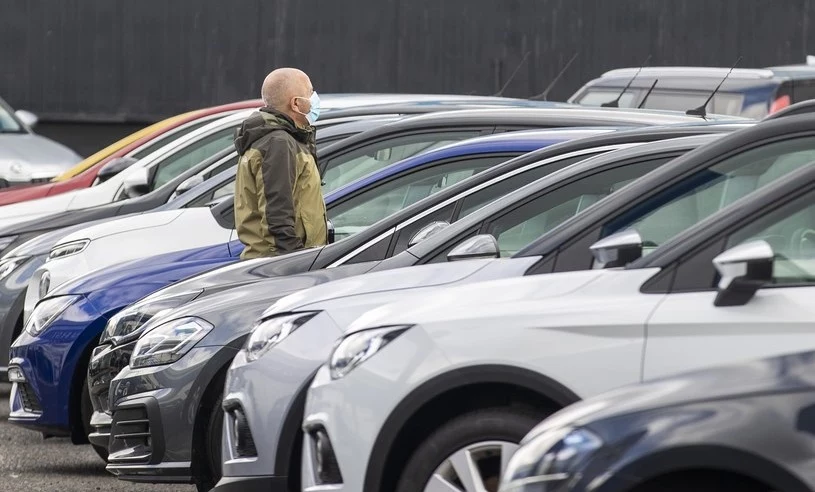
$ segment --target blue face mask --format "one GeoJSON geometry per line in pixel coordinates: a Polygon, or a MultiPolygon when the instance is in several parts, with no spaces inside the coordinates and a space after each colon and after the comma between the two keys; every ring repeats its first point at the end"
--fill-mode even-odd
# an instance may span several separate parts
{"type": "MultiPolygon", "coordinates": [[[[310,125],[314,125],[318,119],[320,114],[320,99],[318,95],[315,90],[309,98],[311,104],[309,113],[304,113],[300,112],[300,114],[303,114],[306,118],[310,125]]],[[[306,98],[300,97],[298,99],[304,99],[306,98]]]]}

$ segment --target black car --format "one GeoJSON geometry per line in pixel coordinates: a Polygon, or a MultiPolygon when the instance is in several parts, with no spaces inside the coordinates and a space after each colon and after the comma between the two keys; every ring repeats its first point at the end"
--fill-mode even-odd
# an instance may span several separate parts
{"type": "MultiPolygon", "coordinates": [[[[685,491],[808,492],[815,489],[815,477],[809,472],[815,453],[815,436],[812,431],[815,420],[815,353],[807,352],[709,368],[711,361],[739,361],[739,354],[779,354],[798,344],[803,351],[812,341],[799,317],[812,310],[800,302],[815,285],[812,263],[815,253],[806,237],[815,211],[815,166],[809,165],[744,198],[675,237],[653,253],[630,264],[629,269],[651,269],[658,272],[641,286],[641,295],[688,296],[711,303],[703,309],[720,310],[722,318],[713,317],[705,327],[690,318],[688,327],[697,325],[685,339],[694,338],[697,345],[707,347],[707,352],[687,362],[696,371],[614,390],[569,406],[548,418],[527,435],[504,472],[501,492],[640,492],[685,491]],[[778,310],[778,340],[760,336],[775,327],[772,317],[759,316],[775,303],[789,306],[778,310]],[[746,315],[756,322],[738,323],[746,315]],[[736,354],[725,352],[731,344],[736,354]],[[789,310],[799,314],[789,318],[789,310]]],[[[686,326],[680,320],[668,322],[670,334],[686,326]]],[[[647,334],[659,343],[663,323],[647,334]]]]}

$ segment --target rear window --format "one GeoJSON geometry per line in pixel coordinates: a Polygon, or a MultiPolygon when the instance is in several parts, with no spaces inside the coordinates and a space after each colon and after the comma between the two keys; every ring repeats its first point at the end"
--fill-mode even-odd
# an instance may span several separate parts
{"type": "MultiPolygon", "coordinates": [[[[710,91],[660,90],[656,88],[649,95],[643,107],[650,109],[678,111],[682,112],[701,106],[710,95],[710,91]]],[[[707,106],[707,111],[712,114],[741,115],[744,98],[743,94],[719,92],[707,106]]],[[[589,106],[598,106],[616,99],[622,89],[591,88],[575,101],[579,104],[589,106]]],[[[637,107],[648,90],[639,89],[630,89],[620,98],[619,107],[624,108],[630,108],[637,107]]]]}

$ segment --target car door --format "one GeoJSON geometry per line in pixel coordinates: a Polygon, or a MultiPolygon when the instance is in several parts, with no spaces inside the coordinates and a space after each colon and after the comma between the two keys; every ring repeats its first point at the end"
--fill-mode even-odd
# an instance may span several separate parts
{"type": "Polygon", "coordinates": [[[492,126],[488,129],[461,129],[457,130],[441,129],[434,131],[424,131],[411,134],[405,134],[385,136],[362,143],[343,153],[319,160],[323,181],[323,192],[326,194],[358,179],[406,158],[438,148],[445,145],[470,138],[476,137],[492,131],[492,126]]]}
{"type": "Polygon", "coordinates": [[[677,268],[672,292],[666,295],[647,322],[647,341],[643,374],[646,380],[684,371],[739,361],[815,349],[815,216],[815,192],[810,192],[784,205],[753,218],[746,224],[713,238],[704,249],[683,260],[677,268]],[[759,290],[745,305],[715,307],[717,276],[711,261],[720,252],[756,239],[763,239],[771,245],[775,254],[773,265],[773,281],[759,290]]]}

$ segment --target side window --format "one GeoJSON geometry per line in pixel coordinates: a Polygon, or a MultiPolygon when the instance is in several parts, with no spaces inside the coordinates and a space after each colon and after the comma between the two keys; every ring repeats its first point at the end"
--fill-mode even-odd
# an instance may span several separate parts
{"type": "Polygon", "coordinates": [[[236,155],[226,160],[213,166],[208,169],[205,173],[205,179],[208,179],[226,170],[236,166],[240,157],[236,155]]]}
{"type": "Polygon", "coordinates": [[[201,119],[184,127],[159,136],[153,139],[148,143],[141,147],[134,153],[131,156],[137,159],[143,158],[167,144],[180,138],[214,121],[214,119],[204,118],[201,119]]]}
{"type": "Polygon", "coordinates": [[[368,227],[378,221],[460,180],[473,175],[487,168],[504,161],[507,157],[484,157],[451,161],[404,174],[384,183],[367,189],[355,196],[333,207],[330,207],[329,216],[335,227],[335,235],[337,240],[347,237],[368,227]]]}
{"type": "Polygon", "coordinates": [[[452,217],[455,206],[454,202],[424,217],[409,224],[401,229],[396,233],[394,249],[392,254],[396,255],[407,249],[411,238],[425,226],[433,222],[439,221],[452,222],[452,217]]]}
{"type": "Polygon", "coordinates": [[[636,228],[643,240],[645,254],[692,225],[704,219],[738,199],[798,168],[809,165],[815,160],[815,137],[804,137],[769,144],[746,151],[696,173],[658,193],[609,222],[603,227],[602,238],[626,228],[636,228]]]}
{"type": "Polygon", "coordinates": [[[772,246],[775,256],[773,267],[774,284],[782,285],[808,283],[815,283],[815,192],[811,192],[783,208],[761,218],[742,229],[730,235],[727,241],[727,248],[755,240],[764,240],[772,246]]]}
{"type": "Polygon", "coordinates": [[[179,175],[210,157],[214,154],[225,149],[233,143],[234,128],[227,128],[191,144],[164,158],[156,167],[152,185],[152,189],[156,189],[165,184],[179,175]]]}
{"type": "Polygon", "coordinates": [[[392,236],[390,233],[389,235],[378,241],[347,261],[346,264],[363,263],[361,262],[381,260],[386,259],[392,236]]]}
{"type": "Polygon", "coordinates": [[[579,156],[575,156],[546,164],[537,166],[495,183],[482,189],[472,193],[463,199],[461,208],[458,215],[458,219],[465,216],[505,195],[556,171],[583,160],[590,158],[599,154],[599,152],[579,156]]]}
{"type": "Polygon", "coordinates": [[[473,130],[469,131],[429,133],[399,137],[368,144],[363,147],[336,157],[325,164],[322,174],[324,183],[323,188],[324,194],[406,158],[455,142],[480,135],[481,131],[473,130]]]}
{"type": "Polygon", "coordinates": [[[234,178],[215,189],[206,193],[187,204],[186,207],[199,207],[204,206],[212,201],[225,196],[234,195],[235,182],[234,178]]]}
{"type": "Polygon", "coordinates": [[[531,200],[489,223],[485,231],[497,239],[502,257],[511,256],[540,236],[632,181],[642,176],[672,159],[663,158],[620,166],[581,178],[552,191],[546,192],[531,200]]]}

